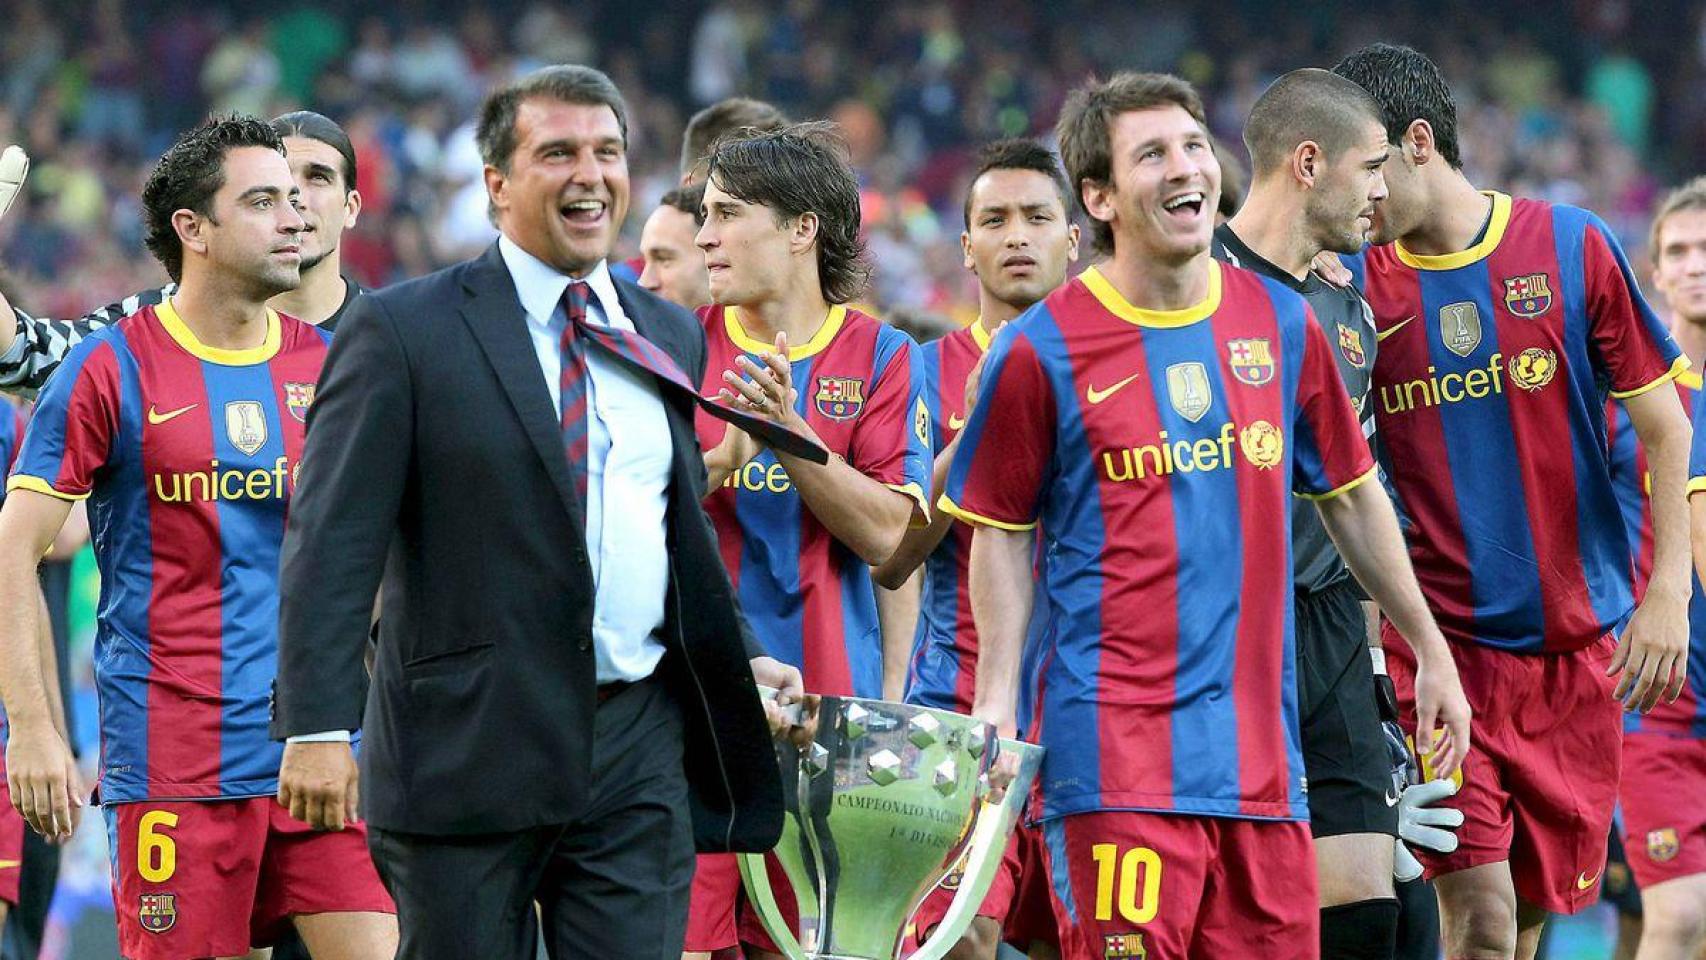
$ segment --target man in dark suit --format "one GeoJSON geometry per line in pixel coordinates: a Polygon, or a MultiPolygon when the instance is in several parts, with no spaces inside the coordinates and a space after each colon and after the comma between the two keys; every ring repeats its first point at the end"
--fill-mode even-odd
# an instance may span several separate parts
{"type": "Polygon", "coordinates": [[[359,299],[343,323],[320,382],[283,550],[280,655],[273,734],[287,740],[279,797],[297,818],[336,830],[358,810],[350,731],[362,730],[360,777],[374,860],[398,904],[403,958],[531,958],[537,902],[552,955],[674,959],[681,949],[694,850],[768,850],[780,834],[781,784],[755,680],[798,693],[799,673],[759,654],[740,616],[700,502],[707,479],[693,429],[693,397],[587,343],[591,327],[639,333],[699,383],[706,358],[702,330],[690,313],[609,274],[605,261],[629,202],[625,104],[608,77],[585,66],[545,68],[489,95],[477,129],[499,241],[479,258],[359,299]],[[383,614],[365,714],[367,623],[383,571],[383,614]]]}

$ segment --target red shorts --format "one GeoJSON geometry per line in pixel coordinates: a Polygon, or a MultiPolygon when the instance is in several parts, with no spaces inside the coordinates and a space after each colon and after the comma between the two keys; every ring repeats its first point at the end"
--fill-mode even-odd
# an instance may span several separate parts
{"type": "MultiPolygon", "coordinates": [[[[0,901],[16,906],[19,899],[21,870],[25,825],[22,815],[12,806],[3,763],[0,761],[0,901]]],[[[4,754],[4,744],[0,742],[0,755],[4,754]]]]}
{"type": "Polygon", "coordinates": [[[1706,873],[1706,739],[1661,733],[1630,733],[1624,737],[1621,799],[1625,831],[1623,848],[1639,887],[1646,888],[1666,881],[1706,873]]]}
{"type": "MultiPolygon", "coordinates": [[[[1575,913],[1597,902],[1619,782],[1622,707],[1612,697],[1615,680],[1604,675],[1616,643],[1609,635],[1582,650],[1561,654],[1515,654],[1476,644],[1450,645],[1466,696],[1473,711],[1471,749],[1462,767],[1460,792],[1441,803],[1462,811],[1466,821],[1457,831],[1460,847],[1450,855],[1415,849],[1430,878],[1491,863],[1508,861],[1516,893],[1529,903],[1553,913],[1575,913]]],[[[1402,724],[1414,734],[1414,655],[1388,623],[1382,628],[1388,666],[1398,693],[1402,724]]]]}
{"type": "Polygon", "coordinates": [[[1021,825],[1016,832],[1017,846],[1017,864],[1016,887],[1004,924],[1003,939],[1027,954],[1031,945],[1038,942],[1059,946],[1059,936],[1053,911],[1051,890],[1047,872],[1047,856],[1042,827],[1021,825]]]}
{"type": "Polygon", "coordinates": [[[741,884],[736,854],[698,854],[690,896],[688,924],[684,952],[713,952],[737,946],[739,941],[735,920],[737,903],[741,900],[741,884]]]}
{"type": "Polygon", "coordinates": [[[169,960],[186,957],[242,956],[254,946],[267,945],[283,932],[290,916],[332,912],[396,913],[394,903],[382,885],[369,855],[365,825],[359,822],[337,833],[316,831],[294,819],[271,796],[231,800],[138,802],[108,805],[102,809],[107,823],[120,951],[129,960],[169,960]]]}
{"type": "Polygon", "coordinates": [[[1263,958],[1267,960],[1314,960],[1319,954],[1319,909],[1312,838],[1306,823],[1115,811],[1070,815],[1042,823],[1062,960],[1122,960],[1126,958],[1263,958]]]}
{"type": "MultiPolygon", "coordinates": [[[[959,890],[963,878],[961,869],[957,868],[931,891],[915,911],[908,925],[904,945],[905,954],[913,953],[928,940],[945,916],[959,890]]],[[[1004,923],[1014,898],[1021,867],[1018,832],[1014,833],[1003,855],[1001,864],[975,915],[1004,923]]]]}
{"type": "MultiPolygon", "coordinates": [[[[790,883],[778,860],[772,854],[766,854],[765,862],[773,896],[782,918],[797,935],[800,927],[798,906],[790,883]]],[[[781,952],[764,927],[754,904],[743,894],[739,905],[738,931],[740,943],[752,948],[772,953],[781,952]]]]}

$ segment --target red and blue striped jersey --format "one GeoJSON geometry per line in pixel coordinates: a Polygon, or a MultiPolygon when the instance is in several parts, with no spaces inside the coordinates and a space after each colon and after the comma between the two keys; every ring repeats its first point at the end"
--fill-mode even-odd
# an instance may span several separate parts
{"type": "Polygon", "coordinates": [[[1136,309],[1093,267],[1005,326],[994,338],[940,507],[970,522],[1008,529],[1038,528],[1045,556],[1035,604],[1045,609],[1038,657],[1031,671],[1034,736],[1046,749],[1038,787],[1042,818],[1117,809],[1253,818],[1307,820],[1297,704],[1290,524],[1292,493],[1331,498],[1374,475],[1374,463],[1323,332],[1302,297],[1273,280],[1211,260],[1208,299],[1192,308],[1165,312],[1136,309]]]}
{"type": "MultiPolygon", "coordinates": [[[[738,470],[705,500],[728,572],[757,638],[771,655],[801,669],[806,687],[814,693],[879,698],[882,693],[882,645],[870,567],[814,517],[774,454],[767,450],[738,470]]],[[[835,305],[810,342],[789,348],[798,411],[828,449],[861,473],[914,499],[923,512],[931,483],[930,424],[922,396],[924,376],[917,347],[906,334],[854,309],[835,305]]],[[[746,334],[733,308],[701,307],[708,341],[704,393],[715,394],[739,355],[753,357],[774,348],[746,334]]],[[[702,412],[697,419],[698,438],[707,451],[722,441],[725,423],[702,412]]]]}
{"type": "MultiPolygon", "coordinates": [[[[970,601],[968,573],[972,527],[956,522],[924,563],[920,615],[908,671],[906,702],[969,714],[975,692],[976,634],[970,601]]],[[[930,415],[932,451],[940,456],[965,424],[965,390],[970,375],[989,347],[989,335],[979,321],[923,346],[924,399],[930,415]]]]}
{"type": "Polygon", "coordinates": [[[1632,610],[1631,559],[1610,474],[1604,396],[1629,397],[1663,384],[1686,365],[1668,332],[1641,296],[1628,263],[1609,229],[1594,215],[1578,208],[1492,194],[1492,213],[1484,237],[1464,252],[1437,256],[1419,256],[1394,243],[1365,252],[1361,287],[1375,314],[1380,346],[1373,378],[1382,465],[1392,487],[1418,580],[1444,634],[1451,640],[1528,653],[1573,651],[1621,628],[1632,610]]]}
{"type": "Polygon", "coordinates": [[[302,448],[304,425],[330,334],[270,311],[264,345],[250,350],[223,350],[201,345],[168,302],[145,308],[79,342],[43,390],[9,485],[67,499],[87,498],[102,589],[94,659],[101,732],[100,794],[103,802],[267,796],[276,792],[281,746],[268,737],[270,687],[276,674],[279,556],[288,501],[302,448]]]}
{"type": "MultiPolygon", "coordinates": [[[[1650,485],[1645,454],[1638,442],[1626,409],[1614,400],[1608,409],[1613,468],[1632,551],[1636,557],[1635,600],[1641,600],[1651,568],[1653,537],[1650,503],[1650,485]]],[[[1686,666],[1687,683],[1675,703],[1660,702],[1649,714],[1624,713],[1625,733],[1656,732],[1706,738],[1706,591],[1691,561],[1692,594],[1689,605],[1690,645],[1686,666]]],[[[1706,443],[1697,436],[1702,426],[1700,397],[1702,382],[1699,372],[1682,371],[1676,378],[1677,390],[1685,409],[1691,411],[1697,433],[1693,442],[1689,467],[1689,490],[1706,489],[1706,443]]]]}
{"type": "MultiPolygon", "coordinates": [[[[0,397],[0,473],[10,474],[20,449],[27,422],[27,417],[23,408],[5,397],[0,397]]],[[[4,502],[4,491],[0,489],[0,503],[4,502]]]]}

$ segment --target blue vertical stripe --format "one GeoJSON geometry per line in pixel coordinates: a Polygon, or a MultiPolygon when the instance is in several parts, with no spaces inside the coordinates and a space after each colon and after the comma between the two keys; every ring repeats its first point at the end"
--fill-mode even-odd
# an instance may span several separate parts
{"type": "MultiPolygon", "coordinates": [[[[803,507],[797,491],[791,488],[784,494],[736,488],[735,514],[743,534],[738,593],[756,635],[768,653],[795,667],[804,664],[803,611],[800,576],[801,514],[803,507]],[[778,576],[791,578],[777,583],[778,576]]],[[[745,469],[760,478],[777,463],[775,455],[766,449],[745,469]]],[[[809,384],[813,360],[809,358],[790,363],[795,385],[809,384]]],[[[804,418],[812,400],[812,391],[800,386],[796,403],[797,412],[804,418]]],[[[757,363],[758,356],[747,354],[757,363]]]]}
{"type": "MultiPolygon", "coordinates": [[[[228,499],[222,495],[216,501],[221,543],[222,718],[220,777],[222,792],[252,790],[256,780],[275,779],[283,750],[267,736],[268,690],[277,671],[278,563],[284,525],[284,498],[228,499]]],[[[272,471],[285,457],[284,429],[269,368],[265,364],[235,367],[203,362],[201,366],[213,428],[213,453],[218,462],[217,477],[272,471]],[[232,423],[241,417],[240,422],[264,424],[264,439],[252,453],[238,448],[232,437],[244,437],[244,427],[232,423]]]]}
{"type": "Polygon", "coordinates": [[[151,521],[151,497],[143,467],[142,440],[144,405],[139,368],[121,327],[110,327],[108,336],[116,360],[120,384],[119,419],[105,467],[112,473],[89,500],[89,519],[102,586],[94,655],[103,757],[101,771],[104,799],[140,797],[150,777],[148,763],[151,718],[148,711],[152,653],[149,635],[127,636],[120,632],[130,625],[148,631],[155,579],[151,521]]]}

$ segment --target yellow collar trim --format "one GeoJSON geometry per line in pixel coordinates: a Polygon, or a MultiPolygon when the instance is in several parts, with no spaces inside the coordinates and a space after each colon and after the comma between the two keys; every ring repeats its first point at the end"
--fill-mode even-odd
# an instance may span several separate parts
{"type": "Polygon", "coordinates": [[[1695,391],[1703,390],[1703,378],[1701,372],[1693,370],[1684,369],[1677,372],[1676,379],[1682,386],[1695,391]]]}
{"type": "Polygon", "coordinates": [[[1475,263],[1491,254],[1498,246],[1508,226],[1512,208],[1512,198],[1508,195],[1493,191],[1481,191],[1492,199],[1492,212],[1485,234],[1480,241],[1468,249],[1453,253],[1437,255],[1424,255],[1412,253],[1404,247],[1401,241],[1394,242],[1394,252],[1401,262],[1415,269],[1441,271],[1457,269],[1475,263]]]}
{"type": "MultiPolygon", "coordinates": [[[[789,362],[796,361],[810,357],[824,350],[833,340],[845,323],[848,308],[843,305],[832,305],[824,322],[805,344],[789,347],[789,362]]],[[[725,329],[731,341],[747,353],[760,354],[774,351],[774,344],[761,341],[748,334],[739,319],[738,308],[731,306],[724,309],[725,329]]]]}
{"type": "Polygon", "coordinates": [[[992,335],[984,328],[981,316],[971,323],[971,336],[981,352],[987,353],[992,337],[992,335]]]}
{"type": "Polygon", "coordinates": [[[1122,319],[1140,326],[1164,328],[1184,327],[1211,316],[1219,307],[1222,297],[1222,279],[1219,261],[1209,260],[1208,292],[1204,299],[1193,305],[1175,310],[1154,310],[1137,307],[1127,301],[1100,272],[1098,268],[1092,267],[1080,274],[1079,278],[1105,309],[1122,319]]]}
{"type": "Polygon", "coordinates": [[[272,308],[266,308],[267,328],[264,342],[256,348],[229,349],[210,346],[201,342],[184,322],[171,300],[167,299],[155,307],[155,313],[167,333],[187,352],[201,360],[225,366],[249,366],[269,362],[279,351],[281,340],[281,326],[279,316],[272,308]]]}

